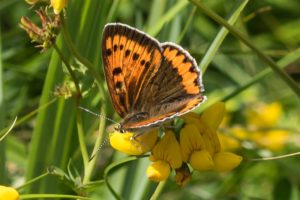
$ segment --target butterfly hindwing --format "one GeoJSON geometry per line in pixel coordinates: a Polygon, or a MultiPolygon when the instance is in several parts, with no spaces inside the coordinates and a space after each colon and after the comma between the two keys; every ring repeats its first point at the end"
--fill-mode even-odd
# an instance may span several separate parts
{"type": "Polygon", "coordinates": [[[177,45],[172,43],[164,43],[161,45],[162,49],[163,58],[157,71],[152,73],[150,78],[145,80],[138,99],[133,110],[137,113],[146,113],[142,119],[132,117],[127,119],[125,118],[124,128],[131,129],[145,126],[149,126],[166,120],[175,116],[181,115],[193,109],[206,99],[201,94],[203,88],[201,78],[201,74],[194,59],[190,55],[189,53],[177,45]]]}

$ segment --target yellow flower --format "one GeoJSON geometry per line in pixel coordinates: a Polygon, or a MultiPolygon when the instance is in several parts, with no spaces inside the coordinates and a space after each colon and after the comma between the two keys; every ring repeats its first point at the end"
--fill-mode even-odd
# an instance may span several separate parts
{"type": "Polygon", "coordinates": [[[181,129],[180,136],[180,146],[182,158],[184,162],[188,162],[193,152],[193,151],[197,150],[206,149],[206,146],[203,138],[198,129],[196,125],[192,124],[187,124],[186,126],[181,129]]]}
{"type": "Polygon", "coordinates": [[[211,155],[208,151],[204,150],[200,150],[202,151],[194,151],[192,155],[191,156],[190,161],[189,161],[193,169],[200,171],[205,171],[213,169],[214,165],[214,163],[211,155]]]}
{"type": "Polygon", "coordinates": [[[1,186],[0,184],[0,200],[17,200],[19,199],[19,195],[18,191],[11,187],[1,186]]]}
{"type": "Polygon", "coordinates": [[[191,179],[192,178],[191,173],[187,164],[185,163],[184,162],[180,168],[175,170],[176,172],[176,174],[174,178],[175,181],[178,186],[183,186],[187,184],[191,179]]]}
{"type": "Polygon", "coordinates": [[[68,0],[51,0],[51,5],[53,8],[54,12],[56,15],[60,13],[62,10],[67,4],[68,0]]]}
{"type": "Polygon", "coordinates": [[[244,129],[239,126],[235,126],[231,128],[231,131],[233,135],[234,136],[239,139],[243,140],[244,139],[248,139],[249,137],[249,132],[248,132],[244,129]]]}
{"type": "Polygon", "coordinates": [[[149,158],[153,163],[148,167],[147,171],[147,175],[150,180],[157,181],[161,181],[167,179],[171,171],[171,168],[175,169],[181,167],[182,163],[182,160],[180,152],[180,148],[178,143],[173,132],[168,130],[165,133],[165,134],[161,140],[156,144],[152,150],[152,154],[149,158]]]}
{"type": "Polygon", "coordinates": [[[201,118],[204,122],[207,125],[214,131],[216,131],[221,123],[223,118],[225,114],[225,103],[221,102],[218,102],[212,105],[207,109],[205,111],[201,117],[201,118]]]}
{"type": "Polygon", "coordinates": [[[248,123],[252,125],[263,127],[268,127],[276,125],[276,124],[282,113],[282,108],[281,104],[277,102],[274,102],[270,104],[261,104],[246,110],[246,115],[248,123]]]}
{"type": "Polygon", "coordinates": [[[214,162],[214,168],[216,171],[223,172],[230,171],[239,165],[242,160],[242,157],[232,153],[228,152],[218,152],[220,153],[216,153],[213,158],[214,162]]]}
{"type": "Polygon", "coordinates": [[[171,169],[169,165],[166,161],[159,160],[152,163],[147,169],[146,173],[148,178],[153,181],[157,182],[162,181],[167,179],[170,173],[171,169]]]}
{"type": "Polygon", "coordinates": [[[263,132],[256,132],[252,134],[251,135],[251,139],[256,142],[256,144],[262,147],[266,148],[270,150],[275,151],[282,149],[287,142],[289,138],[289,134],[287,131],[283,130],[269,130],[271,131],[263,132]]]}
{"type": "Polygon", "coordinates": [[[169,130],[168,129],[165,133],[165,134],[161,140],[156,144],[152,150],[152,153],[149,159],[154,162],[154,161],[163,160],[169,163],[170,167],[174,169],[179,168],[182,164],[182,159],[179,145],[173,132],[169,130]]]}
{"type": "Polygon", "coordinates": [[[220,143],[218,137],[216,133],[217,127],[219,126],[224,115],[225,106],[223,102],[218,102],[213,105],[206,110],[201,117],[194,113],[189,113],[183,117],[187,124],[181,131],[180,136],[180,143],[184,161],[187,161],[193,150],[200,150],[205,149],[211,154],[215,154],[213,153],[220,151],[220,143]]]}
{"type": "Polygon", "coordinates": [[[180,135],[180,144],[183,161],[188,162],[195,170],[202,171],[210,170],[223,171],[230,170],[237,166],[241,162],[237,162],[238,158],[242,158],[232,153],[228,156],[228,153],[221,151],[221,145],[217,134],[217,130],[220,124],[225,113],[225,104],[221,102],[214,104],[205,111],[201,117],[195,114],[188,114],[183,117],[186,123],[185,127],[181,130],[180,135]],[[227,163],[227,165],[222,165],[221,166],[222,162],[227,163]],[[224,154],[226,156],[218,156],[224,154]]]}
{"type": "Polygon", "coordinates": [[[151,131],[137,136],[136,136],[131,132],[122,133],[118,132],[114,132],[110,134],[110,143],[113,148],[129,155],[141,155],[151,150],[156,142],[158,137],[157,134],[157,130],[155,129],[151,131]]]}

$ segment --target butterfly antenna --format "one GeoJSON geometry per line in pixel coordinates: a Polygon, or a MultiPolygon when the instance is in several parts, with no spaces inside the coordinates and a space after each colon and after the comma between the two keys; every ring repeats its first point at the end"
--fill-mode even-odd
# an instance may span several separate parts
{"type": "Polygon", "coordinates": [[[102,147],[108,143],[108,137],[105,138],[105,139],[99,147],[92,155],[89,159],[89,163],[92,159],[93,160],[94,157],[96,156],[100,149],[102,149],[102,147]]]}
{"type": "MultiPolygon", "coordinates": [[[[94,112],[80,106],[78,106],[78,108],[85,111],[98,117],[101,118],[105,119],[116,124],[120,125],[121,124],[105,116],[94,112]]],[[[89,163],[94,158],[102,147],[107,144],[109,140],[108,141],[108,137],[106,137],[102,144],[99,147],[92,155],[89,159],[89,163]]]]}
{"type": "Polygon", "coordinates": [[[94,112],[80,106],[78,106],[78,108],[87,112],[96,116],[100,118],[102,118],[114,123],[119,125],[119,123],[105,116],[94,112]]]}

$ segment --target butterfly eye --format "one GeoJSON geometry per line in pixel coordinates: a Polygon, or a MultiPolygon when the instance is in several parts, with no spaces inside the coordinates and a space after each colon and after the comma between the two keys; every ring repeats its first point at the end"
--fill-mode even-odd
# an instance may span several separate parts
{"type": "Polygon", "coordinates": [[[119,124],[118,125],[114,127],[115,131],[122,133],[125,133],[126,132],[122,126],[123,125],[119,124]]]}

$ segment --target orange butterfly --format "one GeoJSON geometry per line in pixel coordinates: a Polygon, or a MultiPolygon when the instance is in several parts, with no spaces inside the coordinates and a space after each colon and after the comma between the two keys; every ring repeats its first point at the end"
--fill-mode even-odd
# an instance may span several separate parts
{"type": "Polygon", "coordinates": [[[116,111],[123,119],[115,130],[120,132],[131,131],[135,132],[145,128],[150,128],[165,121],[188,112],[198,106],[207,99],[200,94],[204,89],[202,84],[201,73],[193,57],[186,51],[179,46],[170,42],[160,43],[155,39],[145,33],[124,24],[118,23],[110,23],[105,26],[102,38],[102,57],[104,64],[105,75],[113,105],[116,111]]]}

